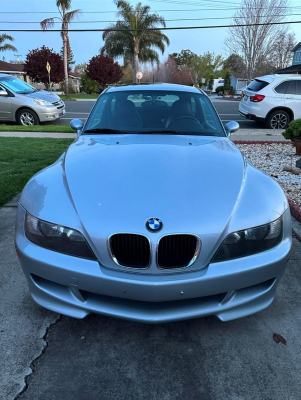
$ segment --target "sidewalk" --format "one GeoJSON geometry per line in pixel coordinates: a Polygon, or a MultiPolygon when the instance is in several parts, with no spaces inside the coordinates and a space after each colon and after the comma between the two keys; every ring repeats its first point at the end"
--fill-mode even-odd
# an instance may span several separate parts
{"type": "MultiPolygon", "coordinates": [[[[282,135],[283,130],[254,129],[240,129],[240,130],[231,135],[230,137],[232,141],[241,141],[239,140],[248,141],[278,141],[290,143],[290,141],[287,141],[282,135]]],[[[48,138],[76,138],[78,134],[74,133],[63,133],[49,132],[45,133],[41,132],[0,132],[0,137],[25,137],[48,138]]]]}

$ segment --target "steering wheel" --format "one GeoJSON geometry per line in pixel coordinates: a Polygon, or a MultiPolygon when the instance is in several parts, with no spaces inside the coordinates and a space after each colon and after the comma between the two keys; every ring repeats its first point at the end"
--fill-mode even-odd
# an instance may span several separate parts
{"type": "Polygon", "coordinates": [[[176,118],[172,121],[171,121],[167,127],[168,128],[170,128],[170,126],[176,123],[182,122],[182,124],[185,123],[186,120],[188,124],[192,121],[197,123],[201,128],[202,126],[198,119],[194,117],[190,116],[181,116],[176,118]]]}

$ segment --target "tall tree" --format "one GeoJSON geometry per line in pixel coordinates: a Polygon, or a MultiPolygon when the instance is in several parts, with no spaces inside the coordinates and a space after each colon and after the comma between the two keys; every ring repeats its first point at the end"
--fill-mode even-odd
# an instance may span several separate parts
{"type": "Polygon", "coordinates": [[[294,33],[289,33],[285,31],[278,36],[274,44],[270,57],[270,62],[274,65],[275,69],[282,69],[287,67],[291,65],[293,59],[293,55],[292,50],[296,44],[296,38],[294,33]]]}
{"type": "Polygon", "coordinates": [[[86,69],[87,65],[87,63],[78,63],[80,64],[76,64],[74,68],[74,71],[80,74],[83,74],[86,69]]]}
{"type": "Polygon", "coordinates": [[[269,58],[270,54],[273,50],[275,42],[279,36],[285,30],[279,25],[274,24],[284,21],[284,14],[288,13],[287,6],[288,0],[242,0],[241,6],[236,12],[234,18],[234,27],[229,28],[229,36],[226,42],[229,52],[241,55],[246,66],[246,74],[249,81],[253,79],[256,73],[256,70],[260,69],[262,62],[269,58]]]}
{"type": "Polygon", "coordinates": [[[245,73],[246,71],[246,66],[243,59],[240,55],[236,54],[232,54],[224,61],[223,65],[223,69],[228,69],[232,71],[232,72],[245,73]]]}
{"type": "MultiPolygon", "coordinates": [[[[68,37],[67,50],[67,54],[68,66],[68,70],[71,70],[71,65],[73,65],[77,62],[74,59],[74,55],[72,50],[70,46],[69,38],[68,37]]],[[[64,58],[64,47],[62,47],[60,53],[61,57],[64,58]]]]}
{"type": "Polygon", "coordinates": [[[113,58],[120,57],[124,57],[124,64],[132,63],[134,67],[133,76],[133,82],[137,83],[136,75],[140,68],[139,62],[150,62],[159,64],[159,55],[153,48],[160,49],[163,55],[165,50],[165,46],[169,44],[169,38],[160,31],[159,27],[165,27],[165,19],[156,13],[151,13],[150,6],[139,3],[134,7],[130,5],[127,1],[121,0],[114,0],[118,10],[117,15],[120,19],[116,23],[109,26],[107,30],[103,33],[103,39],[105,43],[101,50],[101,54],[106,54],[113,58]]]}
{"type": "Polygon", "coordinates": [[[68,30],[70,22],[71,22],[80,15],[81,11],[79,9],[70,11],[71,7],[72,0],[56,0],[56,5],[58,8],[61,17],[57,17],[49,18],[44,20],[40,23],[43,30],[46,30],[54,26],[55,22],[55,18],[60,20],[62,29],[61,34],[63,41],[63,54],[64,66],[65,88],[65,92],[67,99],[69,96],[68,73],[68,49],[69,37],[68,30]]]}
{"type": "Polygon", "coordinates": [[[12,36],[5,34],[1,34],[0,37],[0,52],[7,51],[17,51],[16,47],[15,47],[9,43],[3,43],[8,40],[9,41],[14,41],[14,38],[12,36]]]}

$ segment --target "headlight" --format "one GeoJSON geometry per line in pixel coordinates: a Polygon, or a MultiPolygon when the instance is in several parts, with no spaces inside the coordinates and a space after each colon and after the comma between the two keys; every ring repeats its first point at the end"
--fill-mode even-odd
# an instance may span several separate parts
{"type": "Polygon", "coordinates": [[[31,242],[39,246],[58,252],[74,256],[92,260],[96,260],[96,258],[82,234],[75,230],[40,220],[27,213],[26,212],[25,221],[25,235],[31,242]]]}
{"type": "Polygon", "coordinates": [[[42,106],[52,106],[52,103],[49,102],[45,100],[40,99],[36,99],[35,97],[34,101],[38,104],[42,106]]]}
{"type": "Polygon", "coordinates": [[[282,217],[273,222],[265,225],[236,232],[228,235],[216,253],[211,262],[220,262],[243,257],[266,251],[276,246],[281,242],[282,236],[282,217]]]}

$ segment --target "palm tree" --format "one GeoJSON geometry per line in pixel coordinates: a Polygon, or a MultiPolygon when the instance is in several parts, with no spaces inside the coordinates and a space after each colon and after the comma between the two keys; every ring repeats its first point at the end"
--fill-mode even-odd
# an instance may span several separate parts
{"type": "Polygon", "coordinates": [[[166,27],[164,18],[155,13],[150,13],[150,6],[143,6],[139,2],[134,9],[127,1],[121,0],[115,0],[118,9],[117,16],[121,18],[116,23],[109,26],[103,34],[104,45],[101,49],[101,54],[106,54],[113,58],[120,57],[124,57],[124,65],[131,63],[134,65],[134,71],[133,82],[137,83],[136,73],[140,70],[139,61],[144,62],[159,63],[159,55],[153,48],[160,49],[163,55],[165,49],[165,45],[169,45],[169,38],[160,31],[158,26],[166,27]]]}
{"type": "Polygon", "coordinates": [[[8,43],[3,44],[6,40],[13,41],[14,41],[14,38],[9,35],[5,34],[1,34],[0,37],[0,52],[12,50],[10,51],[17,51],[16,47],[8,43]]]}
{"type": "Polygon", "coordinates": [[[42,29],[46,30],[54,26],[55,22],[55,19],[59,19],[61,21],[62,27],[61,35],[63,40],[63,52],[64,66],[65,86],[65,90],[66,98],[70,97],[69,96],[68,73],[68,55],[69,37],[68,33],[69,23],[71,22],[81,14],[81,10],[77,9],[77,10],[70,11],[71,5],[72,0],[56,0],[56,4],[60,13],[60,17],[56,17],[50,18],[43,20],[40,24],[42,29]]]}

